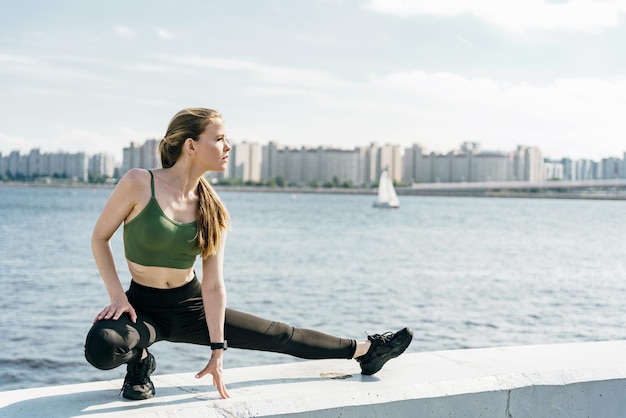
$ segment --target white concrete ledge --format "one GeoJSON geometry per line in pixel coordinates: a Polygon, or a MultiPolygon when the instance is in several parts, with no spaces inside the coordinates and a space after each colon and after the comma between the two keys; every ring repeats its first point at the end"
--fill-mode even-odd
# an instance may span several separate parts
{"type": "Polygon", "coordinates": [[[626,417],[626,341],[601,342],[459,350],[406,354],[388,363],[378,375],[370,377],[361,376],[356,362],[348,360],[321,360],[225,370],[227,385],[232,398],[221,401],[209,378],[197,381],[192,374],[154,375],[153,380],[157,388],[156,397],[145,401],[127,401],[119,396],[121,380],[0,392],[0,417],[63,417],[78,416],[101,417],[186,417],[191,416],[214,417],[426,417],[626,417]]]}

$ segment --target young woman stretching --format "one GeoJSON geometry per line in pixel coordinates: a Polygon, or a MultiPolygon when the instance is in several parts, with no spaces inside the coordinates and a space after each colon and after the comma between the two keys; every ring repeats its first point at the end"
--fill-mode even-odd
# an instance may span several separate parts
{"type": "Polygon", "coordinates": [[[212,353],[206,367],[197,374],[198,379],[210,373],[221,398],[229,398],[223,379],[223,357],[227,347],[278,352],[306,359],[355,358],[360,364],[362,375],[376,374],[389,359],[399,356],[412,340],[412,330],[405,328],[395,333],[375,334],[362,341],[335,337],[312,330],[297,328],[226,308],[226,295],[223,276],[224,249],[229,219],[226,209],[203,175],[208,171],[225,171],[229,150],[224,123],[220,114],[211,109],[191,108],[180,111],[174,116],[159,146],[162,168],[149,171],[132,168],[117,184],[96,223],[92,238],[92,249],[97,266],[110,298],[110,304],[98,313],[86,338],[85,357],[92,365],[100,369],[111,369],[127,363],[127,371],[122,390],[123,396],[129,399],[146,399],[154,396],[155,389],[149,375],[156,369],[156,361],[147,348],[157,341],[164,340],[210,346],[212,353]],[[109,240],[122,223],[125,254],[132,279],[129,289],[125,292],[118,277],[109,240]],[[198,281],[193,268],[197,255],[202,257],[202,281],[198,281]]]}

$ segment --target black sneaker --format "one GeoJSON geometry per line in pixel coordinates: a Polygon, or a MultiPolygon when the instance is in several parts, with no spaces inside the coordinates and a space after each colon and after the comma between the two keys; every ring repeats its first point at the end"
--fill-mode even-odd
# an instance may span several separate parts
{"type": "Polygon", "coordinates": [[[356,358],[361,367],[361,374],[366,375],[372,375],[378,372],[388,360],[397,357],[404,352],[409,345],[414,334],[410,328],[405,328],[395,333],[387,332],[381,335],[375,334],[367,337],[371,342],[371,346],[365,355],[356,358]]]}
{"type": "Polygon", "coordinates": [[[122,389],[122,397],[133,400],[140,400],[152,398],[155,394],[155,388],[149,376],[156,368],[156,361],[153,355],[149,352],[147,352],[147,357],[142,360],[127,364],[127,372],[122,389]]]}

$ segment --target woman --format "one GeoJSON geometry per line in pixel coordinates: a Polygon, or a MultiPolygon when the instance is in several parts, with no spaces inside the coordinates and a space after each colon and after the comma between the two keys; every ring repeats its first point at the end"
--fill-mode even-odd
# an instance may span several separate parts
{"type": "Polygon", "coordinates": [[[226,295],[223,276],[224,248],[229,219],[226,209],[203,175],[208,171],[224,171],[228,161],[229,146],[222,116],[214,110],[199,108],[181,110],[174,116],[159,147],[162,169],[150,170],[131,169],[117,184],[95,225],[92,238],[92,249],[97,266],[110,298],[110,304],[97,314],[85,344],[85,358],[98,369],[112,369],[126,362],[127,371],[122,390],[123,397],[130,399],[148,399],[156,392],[149,376],[156,369],[156,361],[147,348],[156,341],[162,340],[207,345],[213,350],[205,369],[196,374],[197,379],[210,373],[221,398],[229,398],[223,379],[223,357],[227,347],[279,352],[307,359],[336,358],[355,358],[360,364],[363,375],[375,374],[388,360],[401,354],[411,342],[412,331],[406,328],[396,333],[376,334],[363,341],[339,338],[311,330],[296,328],[226,308],[226,295]],[[123,222],[124,226],[124,242],[125,254],[132,279],[128,292],[124,292],[116,270],[109,240],[123,222]],[[193,267],[197,254],[202,256],[202,282],[197,279],[193,267]]]}

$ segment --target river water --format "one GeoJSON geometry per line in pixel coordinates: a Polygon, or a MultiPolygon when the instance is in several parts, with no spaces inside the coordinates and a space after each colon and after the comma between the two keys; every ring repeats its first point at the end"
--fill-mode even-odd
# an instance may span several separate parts
{"type": "MultiPolygon", "coordinates": [[[[228,233],[225,267],[229,306],[265,317],[350,338],[411,326],[416,334],[408,352],[515,345],[623,339],[626,316],[626,212],[623,201],[473,198],[401,196],[400,210],[372,209],[373,196],[316,194],[262,193],[223,191],[219,193],[232,215],[232,230],[228,233]]],[[[91,228],[112,189],[11,187],[0,187],[0,390],[123,378],[125,367],[103,372],[90,366],[83,358],[83,340],[96,313],[109,302],[90,252],[91,228]]],[[[206,347],[160,342],[150,348],[159,361],[156,374],[196,372],[203,368],[211,353],[206,347]]],[[[284,355],[231,349],[226,353],[225,368],[298,361],[284,355]]],[[[120,230],[112,240],[118,271],[126,287],[130,279],[123,256],[120,230]]]]}

